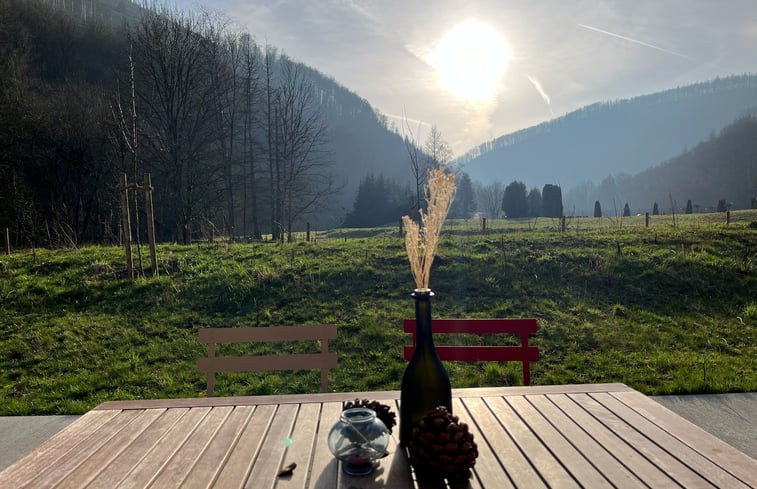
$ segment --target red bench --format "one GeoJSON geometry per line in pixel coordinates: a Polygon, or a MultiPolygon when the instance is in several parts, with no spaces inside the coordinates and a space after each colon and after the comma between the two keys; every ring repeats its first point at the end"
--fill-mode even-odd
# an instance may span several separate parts
{"type": "MultiPolygon", "coordinates": [[[[523,385],[530,385],[530,362],[539,361],[539,351],[537,346],[528,346],[528,335],[537,332],[537,319],[433,319],[432,324],[433,334],[455,333],[460,334],[520,334],[521,346],[452,346],[440,345],[435,347],[440,359],[447,361],[461,361],[465,362],[488,361],[504,362],[509,361],[522,361],[523,377],[523,385]]],[[[404,346],[404,359],[409,362],[414,352],[416,341],[416,332],[415,319],[404,319],[404,332],[413,334],[413,346],[404,346]]]]}

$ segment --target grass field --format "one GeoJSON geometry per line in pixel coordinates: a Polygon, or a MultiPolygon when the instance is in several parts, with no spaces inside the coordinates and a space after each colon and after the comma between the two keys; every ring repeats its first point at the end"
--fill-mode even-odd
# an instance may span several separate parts
{"type": "MultiPolygon", "coordinates": [[[[105,400],[204,396],[205,382],[194,364],[203,351],[196,339],[199,327],[337,323],[340,333],[332,348],[339,353],[339,366],[330,372],[330,388],[336,391],[398,389],[404,367],[401,347],[410,340],[402,331],[401,319],[413,315],[413,282],[401,239],[396,228],[319,232],[316,242],[231,244],[162,245],[158,248],[160,277],[125,280],[122,249],[94,246],[71,250],[24,250],[0,256],[0,415],[82,413],[105,400]]],[[[559,232],[559,222],[551,219],[489,222],[489,234],[480,234],[480,221],[449,222],[431,276],[434,317],[537,317],[540,330],[531,341],[541,349],[541,360],[532,367],[533,384],[623,382],[647,394],[706,392],[757,391],[757,230],[749,226],[757,220],[757,211],[735,211],[728,226],[723,214],[675,216],[653,216],[651,227],[645,229],[643,216],[620,219],[568,218],[566,233],[559,232]]],[[[315,392],[320,386],[318,371],[217,375],[216,395],[234,395],[315,392]]],[[[519,384],[520,364],[447,364],[453,387],[519,384]]],[[[295,344],[260,346],[255,351],[294,350],[295,344]]],[[[486,338],[486,342],[504,342],[510,339],[486,338]]]]}

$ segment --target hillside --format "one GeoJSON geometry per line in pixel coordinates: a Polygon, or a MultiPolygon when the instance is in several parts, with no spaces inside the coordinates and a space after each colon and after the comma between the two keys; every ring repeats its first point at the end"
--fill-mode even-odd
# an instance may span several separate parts
{"type": "Polygon", "coordinates": [[[661,211],[670,212],[674,203],[676,212],[683,213],[688,200],[692,201],[693,210],[700,212],[714,210],[721,199],[735,209],[746,209],[752,207],[752,198],[757,195],[757,116],[749,115],[741,118],[726,127],[718,134],[675,157],[631,176],[626,174],[609,175],[596,185],[586,182],[569,189],[564,198],[565,206],[571,213],[587,215],[597,199],[607,214],[614,214],[613,200],[618,209],[627,201],[634,213],[652,212],[654,202],[658,203],[661,211]]]}
{"type": "MultiPolygon", "coordinates": [[[[67,3],[60,9],[57,2],[0,0],[0,98],[5,108],[0,113],[0,144],[7,149],[0,157],[0,228],[9,228],[14,245],[66,245],[117,240],[119,208],[118,180],[122,171],[141,182],[145,171],[153,174],[156,229],[160,240],[184,241],[201,238],[212,227],[217,233],[256,236],[302,227],[307,220],[318,228],[336,226],[351,208],[360,179],[380,168],[388,178],[410,180],[404,141],[368,102],[332,79],[266,45],[257,45],[252,34],[231,30],[212,16],[143,9],[133,2],[110,0],[67,3]],[[129,52],[134,49],[138,155],[131,152],[129,52]],[[187,68],[186,85],[177,83],[185,74],[170,71],[187,68]],[[286,117],[298,111],[306,125],[286,117]],[[270,61],[270,85],[266,85],[265,63],[270,61]],[[174,34],[181,44],[167,38],[174,34]]],[[[133,210],[144,220],[144,206],[133,210]]]]}
{"type": "Polygon", "coordinates": [[[522,180],[529,186],[541,186],[546,183],[559,183],[564,189],[586,180],[597,182],[609,174],[624,173],[633,174],[680,154],[686,148],[693,147],[742,115],[748,109],[757,105],[757,75],[740,75],[623,100],[593,104],[551,121],[489,141],[472,150],[458,160],[473,179],[481,182],[522,180]]]}

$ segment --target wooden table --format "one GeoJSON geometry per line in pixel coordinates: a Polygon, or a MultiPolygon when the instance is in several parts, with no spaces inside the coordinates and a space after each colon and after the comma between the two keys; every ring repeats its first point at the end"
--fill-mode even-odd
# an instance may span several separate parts
{"type": "MultiPolygon", "coordinates": [[[[330,488],[356,489],[379,488],[399,489],[415,487],[405,454],[396,447],[396,437],[372,477],[346,477],[327,448],[326,435],[341,411],[341,401],[357,398],[383,399],[397,406],[398,391],[382,392],[108,402],[98,406],[0,474],[0,487],[80,487],[97,488],[169,487],[330,488]],[[298,466],[291,477],[276,477],[280,467],[295,461],[298,466]]],[[[634,390],[622,384],[465,389],[453,390],[454,413],[470,425],[481,452],[469,488],[607,487],[715,487],[732,488],[757,487],[757,462],[634,390]]]]}

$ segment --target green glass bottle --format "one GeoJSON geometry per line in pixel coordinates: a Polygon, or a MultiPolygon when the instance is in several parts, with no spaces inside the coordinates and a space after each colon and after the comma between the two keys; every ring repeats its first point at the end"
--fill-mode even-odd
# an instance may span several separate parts
{"type": "Polygon", "coordinates": [[[415,300],[416,332],[416,347],[413,355],[407,366],[403,376],[401,388],[400,423],[400,443],[405,447],[411,438],[413,427],[430,411],[438,406],[445,406],[451,413],[452,409],[451,396],[451,387],[448,375],[436,352],[433,341],[432,332],[430,299],[434,296],[433,291],[427,289],[416,289],[412,295],[415,300]]]}

